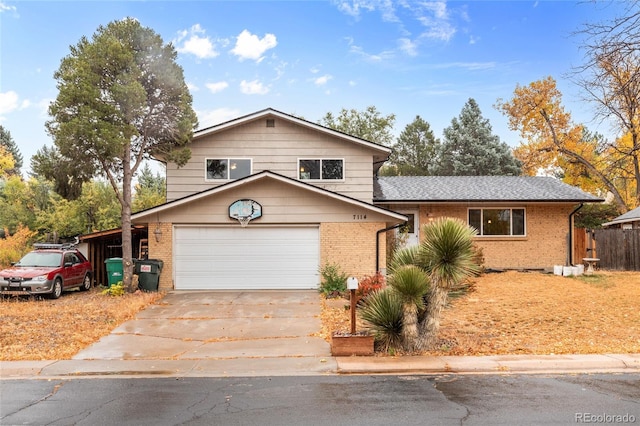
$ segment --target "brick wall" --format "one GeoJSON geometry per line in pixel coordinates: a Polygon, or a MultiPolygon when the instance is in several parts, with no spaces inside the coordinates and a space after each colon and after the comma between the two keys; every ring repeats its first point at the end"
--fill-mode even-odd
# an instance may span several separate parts
{"type": "MultiPolygon", "coordinates": [[[[526,237],[476,237],[475,241],[477,246],[482,248],[485,260],[485,267],[499,269],[528,269],[551,268],[555,265],[562,265],[566,264],[569,226],[568,221],[568,215],[574,210],[574,205],[529,205],[525,206],[526,210],[526,237]]],[[[467,219],[467,206],[445,206],[434,205],[430,206],[422,206],[420,210],[420,222],[422,226],[435,218],[443,216],[459,218],[466,223],[467,219]]]]}
{"type": "Polygon", "coordinates": [[[149,259],[157,259],[163,261],[163,268],[160,275],[159,282],[159,290],[173,290],[174,286],[172,274],[173,274],[172,255],[172,232],[173,228],[171,223],[160,223],[160,228],[162,232],[161,241],[157,243],[154,232],[157,226],[157,223],[149,223],[149,259]]]}
{"type": "MultiPolygon", "coordinates": [[[[385,223],[321,223],[320,228],[320,268],[329,262],[340,266],[341,270],[350,276],[354,276],[360,279],[366,275],[375,275],[376,257],[376,232],[386,227],[385,223]]],[[[386,250],[385,234],[380,235],[379,256],[380,268],[385,268],[386,250]]]]}

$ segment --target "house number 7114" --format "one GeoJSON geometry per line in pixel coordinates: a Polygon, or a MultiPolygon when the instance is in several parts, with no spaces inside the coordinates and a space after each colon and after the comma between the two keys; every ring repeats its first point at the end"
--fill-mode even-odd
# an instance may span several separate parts
{"type": "Polygon", "coordinates": [[[366,214],[354,214],[353,217],[354,220],[362,220],[367,218],[366,214]]]}

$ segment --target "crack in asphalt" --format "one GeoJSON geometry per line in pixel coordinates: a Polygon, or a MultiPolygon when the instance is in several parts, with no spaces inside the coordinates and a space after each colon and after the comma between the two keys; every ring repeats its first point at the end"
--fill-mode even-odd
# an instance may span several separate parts
{"type": "Polygon", "coordinates": [[[55,384],[51,392],[41,398],[30,403],[22,407],[15,411],[2,416],[0,420],[13,415],[38,404],[41,402],[45,401],[55,395],[58,391],[66,382],[65,381],[61,381],[55,384]]]}

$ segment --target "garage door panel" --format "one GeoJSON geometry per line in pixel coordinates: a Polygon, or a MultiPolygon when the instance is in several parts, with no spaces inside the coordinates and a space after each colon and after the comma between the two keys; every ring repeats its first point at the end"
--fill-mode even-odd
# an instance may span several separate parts
{"type": "Polygon", "coordinates": [[[318,265],[319,261],[319,240],[317,227],[286,227],[270,228],[250,227],[246,228],[184,227],[177,226],[175,230],[174,261],[176,289],[308,289],[317,288],[319,281],[318,265]]]}

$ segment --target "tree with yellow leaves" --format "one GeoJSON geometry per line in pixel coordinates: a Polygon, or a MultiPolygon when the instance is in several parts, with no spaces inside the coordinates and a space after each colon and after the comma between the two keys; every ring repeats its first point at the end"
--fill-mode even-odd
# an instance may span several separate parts
{"type": "Polygon", "coordinates": [[[505,102],[499,100],[497,106],[509,119],[509,128],[518,131],[525,142],[515,150],[515,155],[523,164],[523,173],[535,176],[539,170],[560,167],[567,174],[574,177],[582,175],[597,183],[597,186],[611,193],[618,210],[625,211],[629,209],[616,184],[616,179],[620,177],[626,158],[623,150],[619,149],[619,142],[607,146],[600,137],[589,137],[590,133],[585,131],[584,125],[574,123],[569,112],[565,110],[562,104],[562,96],[552,76],[531,83],[527,86],[516,86],[512,100],[505,102]]]}

